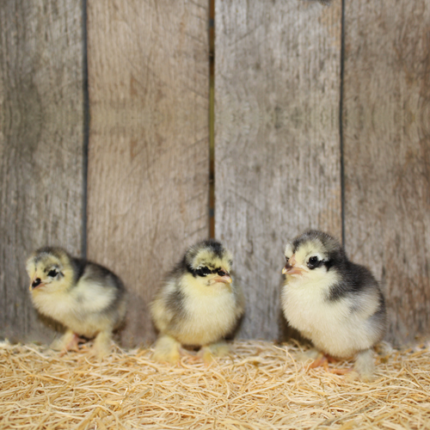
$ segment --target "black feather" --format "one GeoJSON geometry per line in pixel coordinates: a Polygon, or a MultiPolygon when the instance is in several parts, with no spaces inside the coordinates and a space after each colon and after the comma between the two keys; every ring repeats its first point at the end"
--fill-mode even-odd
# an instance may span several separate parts
{"type": "MultiPolygon", "coordinates": [[[[173,320],[175,320],[179,317],[183,317],[185,313],[185,308],[184,303],[185,297],[182,291],[178,289],[176,289],[170,293],[167,297],[166,302],[166,306],[175,316],[173,320]]],[[[173,324],[176,321],[172,321],[173,324]]]]}
{"type": "Polygon", "coordinates": [[[348,260],[345,260],[342,265],[334,265],[337,271],[340,275],[341,281],[331,287],[328,300],[333,301],[339,300],[349,294],[359,294],[368,289],[373,289],[375,288],[379,291],[378,283],[370,271],[364,266],[353,263],[348,260]]]}

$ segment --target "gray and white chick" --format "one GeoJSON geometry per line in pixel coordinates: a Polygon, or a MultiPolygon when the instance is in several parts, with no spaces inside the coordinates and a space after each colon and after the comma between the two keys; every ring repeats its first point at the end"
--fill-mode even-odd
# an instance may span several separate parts
{"type": "Polygon", "coordinates": [[[59,322],[66,327],[67,331],[60,341],[53,346],[57,349],[61,349],[63,354],[69,350],[78,348],[79,335],[88,338],[95,338],[94,351],[99,358],[106,356],[110,352],[112,332],[123,322],[126,309],[126,291],[120,278],[109,270],[102,266],[82,259],[74,258],[61,247],[43,247],[34,252],[28,259],[26,263],[26,268],[30,278],[30,290],[33,303],[39,312],[59,322]]]}
{"type": "MultiPolygon", "coordinates": [[[[342,358],[356,357],[354,371],[364,380],[370,380],[374,371],[373,354],[373,346],[383,338],[386,328],[386,311],[384,297],[376,280],[366,267],[351,262],[339,242],[328,234],[317,230],[309,230],[286,245],[285,252],[286,264],[282,272],[287,277],[282,292],[282,308],[287,321],[305,337],[312,341],[315,347],[324,354],[310,366],[315,367],[324,363],[327,369],[327,361],[329,357],[342,358]]],[[[347,373],[339,369],[333,373],[347,373]]]]}
{"type": "Polygon", "coordinates": [[[232,255],[221,243],[215,240],[206,240],[196,244],[189,249],[175,268],[169,273],[151,305],[151,311],[154,323],[160,334],[155,346],[154,359],[174,364],[179,362],[181,354],[181,345],[186,346],[202,347],[200,352],[205,363],[211,362],[214,355],[225,355],[228,351],[227,344],[222,340],[232,332],[244,312],[244,297],[241,289],[234,281],[230,273],[232,264],[232,255]]]}

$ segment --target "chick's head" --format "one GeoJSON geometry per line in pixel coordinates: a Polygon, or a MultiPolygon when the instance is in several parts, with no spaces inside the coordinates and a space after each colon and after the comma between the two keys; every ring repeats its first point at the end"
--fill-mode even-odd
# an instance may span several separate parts
{"type": "Polygon", "coordinates": [[[308,278],[314,278],[319,277],[330,270],[340,268],[346,260],[346,256],[342,247],[336,239],[326,233],[316,230],[309,230],[286,245],[285,252],[286,264],[282,271],[283,274],[297,278],[303,277],[308,278]]]}
{"type": "Polygon", "coordinates": [[[230,284],[232,280],[230,273],[233,260],[232,255],[220,242],[211,239],[200,242],[189,249],[185,255],[184,261],[188,272],[200,283],[206,286],[211,286],[217,284],[230,284]]]}
{"type": "Polygon", "coordinates": [[[44,247],[34,252],[28,259],[26,263],[26,269],[30,279],[30,290],[34,295],[42,291],[46,293],[52,293],[66,290],[72,285],[74,277],[74,270],[71,259],[68,253],[61,248],[55,247],[44,247]]]}

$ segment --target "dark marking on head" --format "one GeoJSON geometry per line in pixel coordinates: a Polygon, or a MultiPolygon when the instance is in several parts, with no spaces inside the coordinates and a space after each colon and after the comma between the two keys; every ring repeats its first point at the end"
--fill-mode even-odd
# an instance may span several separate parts
{"type": "Polygon", "coordinates": [[[211,239],[203,241],[203,245],[211,250],[217,257],[221,259],[225,253],[225,249],[222,244],[218,241],[214,239],[211,239]]]}
{"type": "Polygon", "coordinates": [[[36,263],[43,259],[46,255],[51,255],[61,260],[62,257],[67,256],[68,258],[72,258],[71,257],[63,248],[50,246],[44,246],[46,247],[39,248],[36,252],[36,256],[35,261],[36,263]]]}
{"type": "Polygon", "coordinates": [[[333,261],[329,260],[326,260],[322,263],[325,265],[327,272],[331,269],[333,265],[333,261]]]}
{"type": "Polygon", "coordinates": [[[195,270],[190,266],[187,266],[187,270],[195,277],[205,277],[212,274],[216,274],[220,277],[225,276],[229,274],[221,268],[210,268],[205,266],[195,270]]]}
{"type": "Polygon", "coordinates": [[[327,271],[334,267],[341,267],[348,260],[344,250],[340,244],[335,238],[324,232],[317,230],[310,229],[301,235],[294,239],[293,244],[293,253],[295,253],[300,246],[307,242],[312,241],[318,241],[322,244],[326,258],[324,258],[323,263],[326,267],[327,271]]]}
{"type": "Polygon", "coordinates": [[[177,267],[175,267],[171,273],[172,274],[179,270],[180,268],[180,267],[184,266],[189,273],[196,277],[197,275],[196,271],[192,268],[190,264],[187,264],[185,256],[184,258],[179,264],[177,267]]]}
{"type": "Polygon", "coordinates": [[[200,277],[205,277],[213,272],[212,271],[212,270],[207,267],[202,267],[200,268],[195,270],[196,275],[200,277]]]}
{"type": "Polygon", "coordinates": [[[48,277],[54,278],[58,276],[62,277],[63,276],[64,276],[59,269],[59,265],[55,265],[50,267],[45,268],[44,272],[46,273],[48,277]]]}
{"type": "MultiPolygon", "coordinates": [[[[192,272],[201,268],[199,267],[195,267],[194,262],[196,257],[204,250],[211,254],[216,258],[221,259],[225,258],[228,252],[221,243],[214,239],[210,239],[199,242],[188,249],[183,259],[179,265],[180,265],[189,272],[195,274],[192,272]]],[[[208,261],[203,264],[211,270],[218,269],[211,265],[210,261],[208,261]]]]}

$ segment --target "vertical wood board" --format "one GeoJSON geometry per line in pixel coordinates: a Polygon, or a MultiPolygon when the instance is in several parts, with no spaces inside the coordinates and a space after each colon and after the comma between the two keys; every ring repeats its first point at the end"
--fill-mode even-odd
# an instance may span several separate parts
{"type": "Polygon", "coordinates": [[[246,290],[247,309],[240,337],[273,339],[279,337],[281,306],[280,302],[281,270],[284,263],[283,250],[287,241],[309,227],[320,228],[341,238],[341,205],[339,115],[341,24],[341,0],[334,0],[328,3],[305,1],[216,1],[215,114],[215,182],[216,212],[215,234],[233,251],[236,277],[246,290]]]}
{"type": "Polygon", "coordinates": [[[405,0],[391,1],[346,1],[345,24],[344,135],[345,173],[345,238],[347,251],[353,259],[370,267],[381,282],[386,294],[389,313],[388,339],[399,345],[412,340],[415,335],[429,334],[430,323],[430,138],[430,4],[424,0],[412,2],[405,0]]]}
{"type": "Polygon", "coordinates": [[[209,173],[208,106],[209,83],[208,66],[208,1],[127,1],[110,0],[88,2],[88,56],[91,123],[90,127],[88,193],[88,257],[111,268],[124,280],[129,292],[129,308],[126,328],[121,336],[124,345],[133,345],[154,340],[154,330],[150,319],[148,305],[166,272],[177,263],[188,246],[208,236],[208,181],[209,173]]]}
{"type": "Polygon", "coordinates": [[[54,332],[42,324],[32,306],[28,290],[29,281],[25,269],[25,260],[31,251],[43,245],[62,245],[75,254],[80,254],[82,241],[83,143],[83,53],[82,6],[80,2],[70,0],[28,1],[7,1],[0,2],[0,235],[0,335],[16,341],[46,341],[53,338],[54,332]]]}

